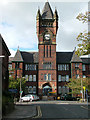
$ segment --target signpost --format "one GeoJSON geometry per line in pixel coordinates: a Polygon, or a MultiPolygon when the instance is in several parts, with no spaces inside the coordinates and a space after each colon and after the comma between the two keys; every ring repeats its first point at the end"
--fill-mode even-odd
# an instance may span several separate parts
{"type": "Polygon", "coordinates": [[[83,86],[84,92],[84,103],[85,101],[85,88],[86,90],[85,86],[83,86]]]}

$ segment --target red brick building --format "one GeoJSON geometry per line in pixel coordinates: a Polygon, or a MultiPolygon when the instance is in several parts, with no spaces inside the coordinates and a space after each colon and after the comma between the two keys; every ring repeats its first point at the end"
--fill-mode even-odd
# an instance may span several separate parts
{"type": "Polygon", "coordinates": [[[15,74],[16,80],[21,74],[23,77],[24,75],[27,80],[26,84],[26,88],[28,91],[28,93],[32,93],[40,95],[48,95],[49,92],[53,92],[57,95],[64,94],[69,92],[69,87],[68,89],[65,85],[65,83],[69,81],[69,78],[74,77],[76,78],[81,77],[90,77],[90,58],[79,58],[76,54],[75,56],[75,51],[71,52],[56,52],[56,37],[58,29],[58,14],[56,8],[54,14],[50,6],[49,2],[46,2],[43,11],[41,15],[39,8],[38,10],[36,18],[36,25],[38,41],[38,52],[25,52],[21,51],[18,49],[12,61],[12,68],[16,69],[15,70],[15,74]]]}

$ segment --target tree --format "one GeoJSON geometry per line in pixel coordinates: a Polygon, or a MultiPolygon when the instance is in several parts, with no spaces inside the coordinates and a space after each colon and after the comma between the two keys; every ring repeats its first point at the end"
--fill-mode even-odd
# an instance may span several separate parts
{"type": "Polygon", "coordinates": [[[90,78],[80,78],[74,79],[76,78],[71,78],[69,81],[69,83],[66,83],[66,87],[67,85],[72,91],[71,90],[70,94],[74,94],[75,95],[80,94],[83,87],[84,85],[85,87],[88,91],[89,93],[90,91],[90,78]]]}
{"type": "Polygon", "coordinates": [[[20,91],[20,80],[21,82],[21,86],[23,92],[25,89],[25,85],[26,81],[24,77],[21,76],[16,79],[14,77],[14,69],[10,70],[9,71],[9,89],[18,89],[16,90],[20,91]],[[12,73],[13,73],[13,74],[12,75],[12,73]]]}
{"type": "MultiPolygon", "coordinates": [[[[86,32],[85,30],[84,32],[82,32],[78,35],[77,40],[78,42],[79,40],[78,48],[76,52],[76,53],[78,56],[90,54],[90,31],[86,32]]],[[[90,12],[86,12],[85,14],[81,13],[75,18],[78,19],[80,21],[82,21],[82,23],[86,23],[90,22],[90,12]]]]}

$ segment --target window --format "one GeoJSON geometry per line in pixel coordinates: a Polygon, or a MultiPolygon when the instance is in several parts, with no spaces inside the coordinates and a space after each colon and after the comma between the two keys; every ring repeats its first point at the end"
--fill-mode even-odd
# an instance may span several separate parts
{"type": "Polygon", "coordinates": [[[76,74],[76,78],[79,78],[79,76],[80,75],[76,74]]]}
{"type": "Polygon", "coordinates": [[[36,65],[32,64],[26,64],[25,66],[25,70],[36,70],[36,65]]]}
{"type": "Polygon", "coordinates": [[[67,70],[69,70],[69,64],[67,64],[67,70]]]}
{"type": "Polygon", "coordinates": [[[44,58],[45,56],[45,44],[44,46],[44,58]]]}
{"type": "Polygon", "coordinates": [[[58,64],[58,70],[61,71],[65,71],[69,70],[69,64],[58,64]]]}
{"type": "Polygon", "coordinates": [[[69,93],[69,87],[66,87],[66,93],[69,93]]]}
{"type": "Polygon", "coordinates": [[[68,95],[69,91],[69,87],[65,86],[61,86],[63,87],[59,86],[58,89],[58,93],[61,94],[62,92],[63,96],[66,92],[68,95]]]}
{"type": "Polygon", "coordinates": [[[27,95],[28,91],[28,86],[26,86],[25,88],[25,92],[27,95]]]}
{"type": "Polygon", "coordinates": [[[90,70],[90,64],[89,66],[89,72],[90,70]]]}
{"type": "Polygon", "coordinates": [[[27,82],[28,80],[28,75],[25,75],[25,78],[27,82]]]}
{"type": "Polygon", "coordinates": [[[44,80],[47,80],[47,74],[44,75],[44,80]]]}
{"type": "Polygon", "coordinates": [[[36,65],[34,65],[34,70],[36,70],[36,65]]]}
{"type": "Polygon", "coordinates": [[[28,91],[28,93],[32,93],[32,86],[29,86],[28,91]]]}
{"type": "Polygon", "coordinates": [[[65,64],[64,69],[66,72],[67,68],[67,65],[65,64]]]}
{"type": "Polygon", "coordinates": [[[82,65],[82,70],[85,71],[85,64],[82,65]]]}
{"type": "Polygon", "coordinates": [[[32,81],[32,75],[29,75],[29,81],[32,81]]]}
{"type": "Polygon", "coordinates": [[[29,70],[29,63],[27,66],[27,70],[29,70]]]}
{"type": "Polygon", "coordinates": [[[86,78],[85,74],[84,76],[83,74],[83,78],[86,78]]]}
{"type": "Polygon", "coordinates": [[[9,69],[12,70],[12,64],[9,64],[9,69]]]}
{"type": "Polygon", "coordinates": [[[44,76],[44,80],[48,80],[51,81],[51,74],[45,74],[44,76]]]}
{"type": "Polygon", "coordinates": [[[15,69],[19,68],[20,63],[16,62],[15,65],[15,69]]]}
{"type": "Polygon", "coordinates": [[[66,77],[64,76],[62,76],[62,81],[66,81],[66,77]]]}
{"type": "Polygon", "coordinates": [[[36,75],[33,75],[33,81],[36,81],[36,75]]]}
{"type": "Polygon", "coordinates": [[[58,81],[61,81],[61,75],[58,75],[58,81]]]}
{"type": "Polygon", "coordinates": [[[51,69],[52,67],[52,66],[51,62],[47,62],[43,64],[43,68],[46,69],[51,69]]]}
{"type": "Polygon", "coordinates": [[[50,58],[51,56],[51,45],[50,47],[50,58]]]}
{"type": "Polygon", "coordinates": [[[79,63],[75,63],[75,67],[78,68],[79,68],[79,63]]]}
{"type": "Polygon", "coordinates": [[[48,80],[51,81],[51,74],[48,74],[48,80]]]}
{"type": "Polygon", "coordinates": [[[27,64],[25,64],[25,70],[27,70],[27,64]]]}
{"type": "Polygon", "coordinates": [[[65,88],[65,86],[63,86],[62,89],[62,94],[65,94],[66,93],[65,88]]]}
{"type": "Polygon", "coordinates": [[[62,93],[61,89],[61,86],[59,86],[58,89],[58,93],[61,94],[62,93]]]}
{"type": "Polygon", "coordinates": [[[66,80],[68,83],[69,79],[69,75],[66,75],[66,80]]]}
{"type": "Polygon", "coordinates": [[[36,86],[33,86],[33,93],[36,93],[36,86]]]}
{"type": "Polygon", "coordinates": [[[48,56],[48,45],[47,47],[47,58],[48,56]]]}

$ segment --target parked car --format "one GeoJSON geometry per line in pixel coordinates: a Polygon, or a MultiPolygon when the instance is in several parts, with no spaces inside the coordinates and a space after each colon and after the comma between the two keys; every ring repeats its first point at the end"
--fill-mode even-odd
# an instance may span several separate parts
{"type": "Polygon", "coordinates": [[[21,96],[21,100],[22,102],[26,101],[30,101],[30,102],[35,100],[39,100],[39,97],[36,95],[28,94],[26,95],[22,97],[21,96]]]}
{"type": "Polygon", "coordinates": [[[61,100],[68,100],[72,101],[73,100],[77,100],[77,98],[76,97],[72,97],[70,94],[66,94],[61,96],[61,100]]]}

